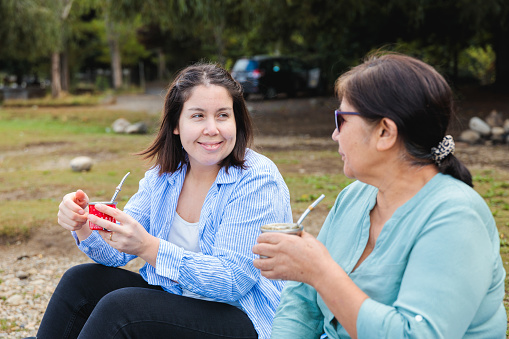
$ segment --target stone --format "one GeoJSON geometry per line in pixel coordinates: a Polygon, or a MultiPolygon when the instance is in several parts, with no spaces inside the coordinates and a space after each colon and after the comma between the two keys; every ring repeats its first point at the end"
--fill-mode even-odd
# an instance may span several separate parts
{"type": "Polygon", "coordinates": [[[17,273],[16,271],[16,277],[19,279],[27,279],[29,276],[30,275],[26,272],[22,271],[18,271],[17,273]]]}
{"type": "Polygon", "coordinates": [[[503,127],[493,127],[491,131],[491,139],[494,141],[499,142],[503,142],[504,140],[505,131],[503,127]]]}
{"type": "Polygon", "coordinates": [[[127,120],[123,118],[118,118],[120,119],[115,120],[112,125],[112,128],[115,133],[125,133],[126,128],[132,124],[127,120]]]}
{"type": "Polygon", "coordinates": [[[481,134],[478,132],[470,129],[466,129],[468,130],[465,130],[460,134],[459,139],[461,141],[466,142],[470,144],[474,144],[478,143],[481,139],[481,134]]]}
{"type": "Polygon", "coordinates": [[[130,134],[146,134],[148,131],[148,127],[146,123],[142,122],[137,122],[139,123],[132,124],[126,127],[128,128],[125,129],[125,133],[130,134]]]}
{"type": "Polygon", "coordinates": [[[42,279],[36,279],[38,280],[34,280],[29,283],[32,285],[43,285],[47,283],[46,280],[42,279]]]}
{"type": "Polygon", "coordinates": [[[88,171],[92,168],[93,162],[93,161],[90,157],[84,156],[80,156],[71,160],[70,163],[71,169],[76,172],[88,171]]]}
{"type": "Polygon", "coordinates": [[[502,114],[496,111],[497,110],[492,110],[485,120],[488,125],[492,127],[502,127],[504,122],[502,114]]]}
{"type": "Polygon", "coordinates": [[[482,135],[484,136],[488,136],[491,132],[491,127],[483,120],[478,117],[472,117],[469,122],[469,127],[470,129],[478,132],[482,135]]]}
{"type": "Polygon", "coordinates": [[[8,298],[5,302],[10,305],[18,305],[22,304],[24,300],[23,296],[19,295],[20,294],[16,294],[8,298]]]}

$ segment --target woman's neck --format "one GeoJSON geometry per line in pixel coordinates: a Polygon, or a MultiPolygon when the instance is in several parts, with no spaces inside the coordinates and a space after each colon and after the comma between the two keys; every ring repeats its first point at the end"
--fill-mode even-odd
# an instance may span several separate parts
{"type": "Polygon", "coordinates": [[[392,215],[396,209],[404,204],[419,192],[438,172],[437,168],[433,165],[427,165],[419,167],[412,165],[403,165],[398,167],[394,166],[391,170],[386,172],[387,174],[373,185],[378,188],[377,201],[376,206],[382,214],[388,214],[392,215]]]}
{"type": "Polygon", "coordinates": [[[186,180],[188,179],[195,182],[202,182],[205,184],[212,184],[215,180],[221,168],[220,166],[193,166],[189,165],[186,175],[186,180]]]}

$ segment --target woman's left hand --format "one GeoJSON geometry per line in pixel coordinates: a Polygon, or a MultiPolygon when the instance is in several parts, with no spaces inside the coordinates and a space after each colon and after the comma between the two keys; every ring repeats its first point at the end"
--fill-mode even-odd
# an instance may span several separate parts
{"type": "Polygon", "coordinates": [[[258,238],[258,243],[253,248],[253,253],[268,257],[266,258],[254,259],[253,263],[255,267],[261,270],[261,274],[270,279],[278,279],[298,281],[306,283],[313,286],[315,279],[319,277],[327,265],[334,263],[327,250],[324,245],[304,230],[300,236],[291,235],[279,233],[263,233],[258,238]]]}
{"type": "Polygon", "coordinates": [[[110,231],[98,231],[103,239],[112,247],[122,252],[135,255],[140,257],[151,264],[155,265],[155,261],[159,245],[159,239],[149,234],[141,224],[121,210],[117,209],[101,204],[95,206],[98,211],[113,217],[121,224],[113,223],[107,220],[103,219],[91,214],[88,215],[88,220],[110,231]]]}

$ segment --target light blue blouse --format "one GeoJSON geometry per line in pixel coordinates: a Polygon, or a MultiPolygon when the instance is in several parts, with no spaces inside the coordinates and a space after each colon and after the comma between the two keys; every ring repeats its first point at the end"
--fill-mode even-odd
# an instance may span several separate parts
{"type": "MultiPolygon", "coordinates": [[[[277,222],[293,222],[288,188],[274,163],[267,158],[249,149],[246,154],[246,170],[230,167],[228,173],[222,168],[207,195],[202,208],[199,222],[200,232],[199,245],[202,253],[187,251],[167,241],[171,224],[175,215],[178,200],[187,169],[170,174],[158,175],[158,167],[147,171],[140,183],[139,190],[126,205],[124,211],[140,222],[150,234],[161,239],[155,267],[145,264],[140,270],[140,274],[149,284],[162,286],[169,293],[182,294],[182,286],[190,291],[215,300],[226,302],[238,301],[253,323],[260,338],[268,338],[275,310],[279,302],[283,281],[272,281],[261,276],[260,271],[253,266],[252,262],[255,257],[252,251],[262,225],[277,222]]],[[[79,244],[79,248],[92,259],[97,262],[108,266],[123,266],[136,256],[119,252],[111,247],[95,232],[79,244]]]]}
{"type": "MultiPolygon", "coordinates": [[[[472,188],[448,175],[438,174],[411,199],[398,209],[384,226],[377,240],[374,250],[356,270],[351,273],[364,250],[369,236],[370,219],[369,214],[376,201],[377,189],[361,182],[355,182],[342,191],[324,224],[318,238],[328,249],[333,258],[369,297],[362,305],[357,320],[357,338],[505,338],[507,323],[506,311],[503,305],[505,273],[499,252],[499,235],[491,212],[484,201],[472,188]]],[[[316,291],[308,285],[290,281],[283,291],[282,298],[273,325],[272,338],[319,338],[324,331],[330,338],[349,338],[348,334],[335,318],[316,291]]]]}

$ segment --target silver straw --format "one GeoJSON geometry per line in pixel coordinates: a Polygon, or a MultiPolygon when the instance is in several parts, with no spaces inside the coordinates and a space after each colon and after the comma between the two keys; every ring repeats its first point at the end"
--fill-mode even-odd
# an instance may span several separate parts
{"type": "Polygon", "coordinates": [[[111,200],[111,203],[113,203],[116,198],[118,194],[121,190],[121,188],[128,175],[131,173],[129,171],[123,178],[120,183],[116,188],[116,190],[111,200]]]}
{"type": "Polygon", "coordinates": [[[321,196],[308,207],[302,215],[297,222],[297,225],[301,226],[300,225],[305,218],[318,203],[325,198],[325,195],[323,193],[321,196]]]}

